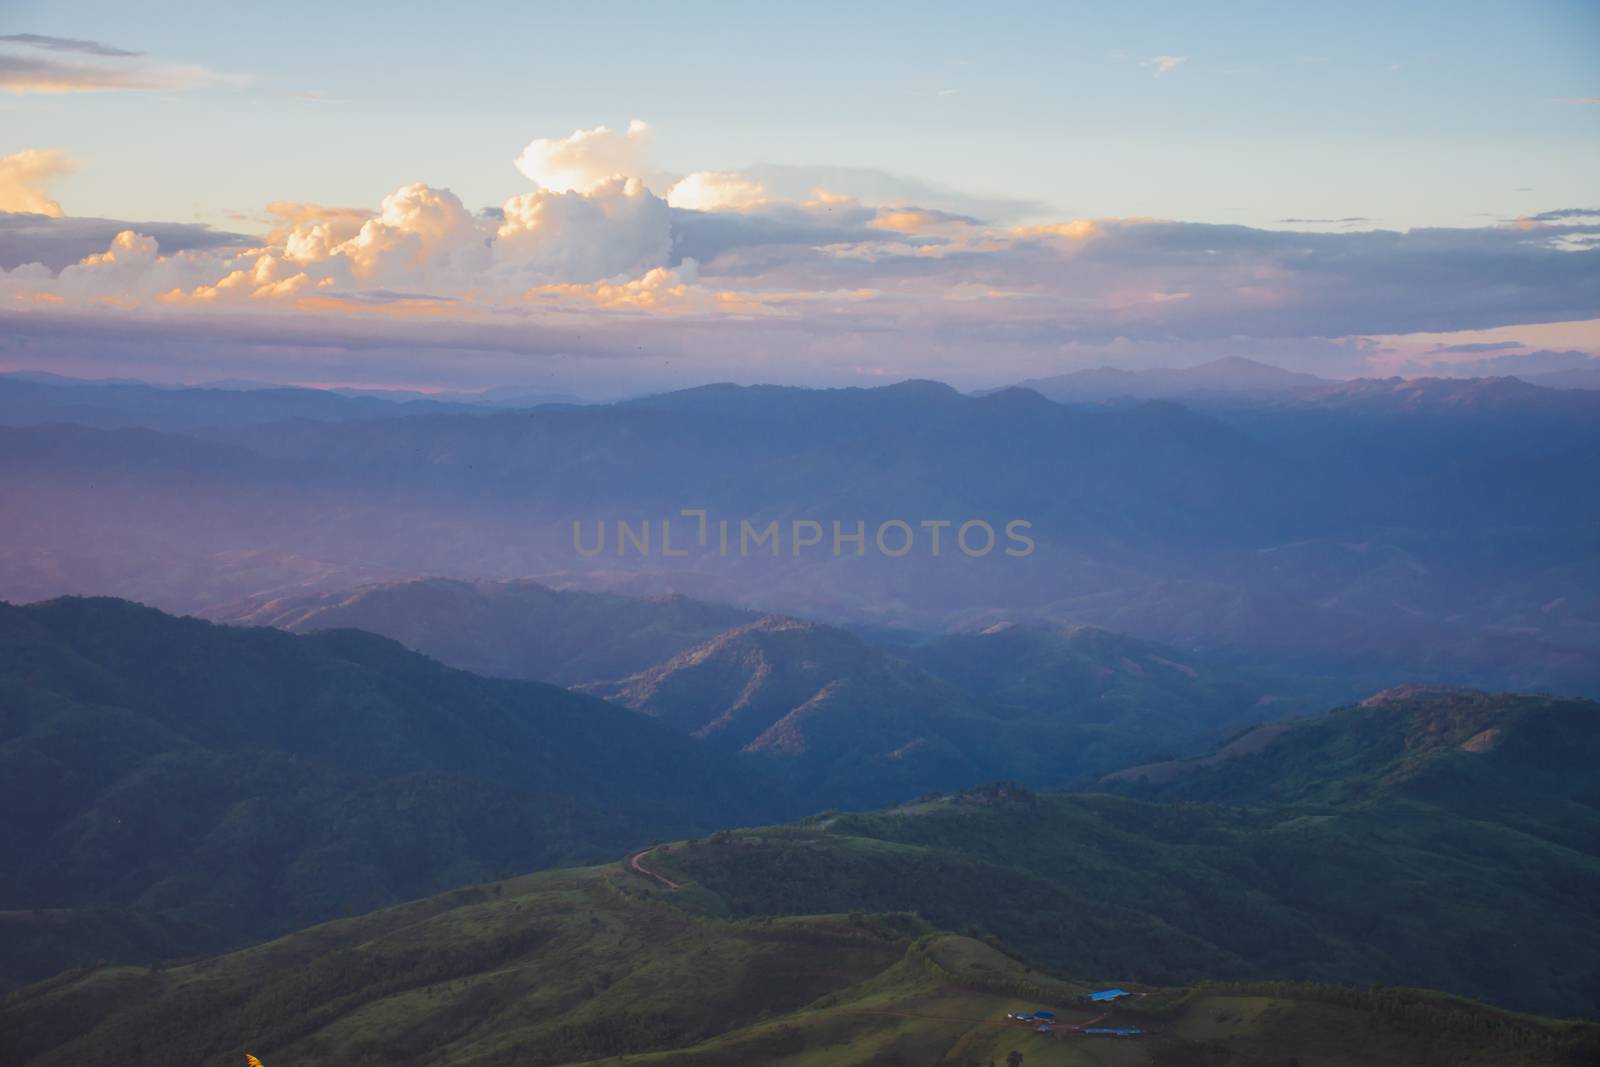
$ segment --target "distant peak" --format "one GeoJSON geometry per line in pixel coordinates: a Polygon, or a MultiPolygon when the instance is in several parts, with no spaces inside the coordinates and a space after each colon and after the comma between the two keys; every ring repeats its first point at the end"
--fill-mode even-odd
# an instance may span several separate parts
{"type": "Polygon", "coordinates": [[[745,631],[760,632],[811,631],[822,629],[819,624],[780,613],[771,613],[761,617],[743,627],[745,631]]]}
{"type": "Polygon", "coordinates": [[[959,392],[946,383],[930,379],[909,379],[877,388],[884,392],[921,396],[960,396],[959,392]]]}

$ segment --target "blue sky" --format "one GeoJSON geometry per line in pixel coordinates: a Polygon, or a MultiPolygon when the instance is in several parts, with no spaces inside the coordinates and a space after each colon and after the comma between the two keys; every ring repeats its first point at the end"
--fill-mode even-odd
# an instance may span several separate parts
{"type": "Polygon", "coordinates": [[[1600,106],[1554,102],[1600,96],[1600,6],[1593,3],[1297,4],[1010,4],[980,14],[973,4],[633,4],[441,5],[90,3],[5,4],[0,30],[90,39],[146,53],[151,63],[203,66],[225,80],[179,93],[29,95],[3,99],[5,140],[19,147],[50,144],[82,161],[57,196],[79,214],[215,221],[279,198],[368,205],[405,180],[448,186],[473,207],[497,203],[522,187],[508,162],[528,139],[641,117],[656,129],[658,164],[668,170],[732,169],[759,162],[869,166],[978,194],[1043,202],[1051,215],[1136,215],[1268,225],[1284,218],[1369,217],[1389,226],[1458,224],[1593,201],[1600,161],[1600,106]],[[1147,64],[1156,55],[1184,58],[1165,75],[1147,64]]]}

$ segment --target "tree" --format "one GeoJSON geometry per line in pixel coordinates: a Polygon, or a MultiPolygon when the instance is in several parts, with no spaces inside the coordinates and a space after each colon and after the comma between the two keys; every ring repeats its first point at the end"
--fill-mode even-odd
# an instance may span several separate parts
{"type": "Polygon", "coordinates": [[[1007,1056],[1006,1061],[1008,1067],[1021,1067],[1024,1058],[1022,1052],[1013,1049],[1007,1056]]]}

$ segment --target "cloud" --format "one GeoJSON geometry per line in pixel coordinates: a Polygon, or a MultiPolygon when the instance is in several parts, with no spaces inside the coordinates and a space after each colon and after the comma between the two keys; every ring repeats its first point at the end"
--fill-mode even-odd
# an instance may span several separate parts
{"type": "Polygon", "coordinates": [[[1433,351],[1441,353],[1480,353],[1513,350],[1517,350],[1524,347],[1522,343],[1517,341],[1473,343],[1437,346],[1433,351]]]}
{"type": "Polygon", "coordinates": [[[782,168],[692,172],[659,195],[640,177],[616,169],[648,166],[640,133],[616,135],[602,129],[533,142],[540,184],[491,209],[471,211],[450,190],[417,183],[402,186],[371,208],[274,201],[267,235],[250,238],[190,227],[0,214],[0,314],[24,319],[69,347],[90,343],[63,323],[116,321],[156,337],[155,319],[196,348],[281,336],[285,345],[396,352],[416,368],[433,359],[449,374],[447,353],[490,351],[496,360],[557,353],[568,359],[623,358],[644,351],[727,378],[730,368],[812,367],[907,366],[930,375],[972,373],[971,352],[984,351],[988,365],[1044,373],[1064,360],[1183,359],[1183,352],[1245,352],[1315,368],[1362,366],[1369,360],[1513,358],[1513,337],[1554,349],[1588,343],[1551,340],[1538,325],[1591,319],[1600,278],[1600,250],[1583,243],[1597,228],[1591,210],[1563,208],[1502,225],[1457,229],[1355,230],[1356,216],[1330,231],[1271,229],[1154,219],[1069,217],[1021,224],[909,196],[928,187],[876,171],[782,168]],[[1365,337],[1412,337],[1375,355],[1365,337]],[[818,178],[846,178],[853,190],[831,189],[818,178]]]}
{"type": "Polygon", "coordinates": [[[773,197],[760,182],[735,172],[719,172],[703,171],[690,174],[674,184],[669,191],[667,201],[674,208],[699,211],[742,211],[769,203],[773,197]]]}
{"type": "Polygon", "coordinates": [[[498,271],[553,282],[587,282],[622,274],[637,274],[666,264],[672,247],[669,205],[649,191],[637,178],[612,177],[589,186],[586,192],[538,190],[513,197],[502,206],[503,220],[494,233],[493,258],[498,271]]]}
{"type": "Polygon", "coordinates": [[[31,34],[0,35],[0,87],[16,93],[58,93],[108,91],[172,91],[237,80],[200,66],[152,64],[144,61],[141,53],[86,40],[31,34]]]}
{"type": "Polygon", "coordinates": [[[135,57],[143,54],[110,46],[98,42],[80,39],[55,37],[28,33],[0,35],[0,43],[19,44],[51,51],[79,53],[104,57],[135,57]]]}
{"type": "Polygon", "coordinates": [[[267,213],[279,221],[279,225],[268,233],[266,239],[269,244],[283,244],[286,258],[297,261],[315,262],[327,259],[337,247],[357,236],[363,227],[377,213],[369,209],[333,207],[288,201],[275,201],[267,205],[267,213]]]}
{"type": "Polygon", "coordinates": [[[1154,68],[1157,77],[1167,74],[1187,61],[1187,57],[1182,56],[1158,55],[1145,60],[1142,65],[1154,68]]]}
{"type": "Polygon", "coordinates": [[[868,167],[786,165],[763,163],[740,169],[739,174],[763,186],[774,200],[804,201],[813,197],[819,188],[872,205],[916,205],[971,216],[991,222],[1006,222],[1040,215],[1047,210],[1046,205],[1034,200],[980,195],[950,189],[916,178],[868,167]]]}
{"type": "Polygon", "coordinates": [[[1540,223],[1547,223],[1600,222],[1600,208],[1569,208],[1548,211],[1526,216],[1527,220],[1540,223]]]}
{"type": "Polygon", "coordinates": [[[618,134],[605,126],[576,131],[563,139],[538,138],[529,143],[515,161],[516,168],[541,188],[554,192],[582,191],[611,177],[645,177],[649,171],[648,155],[652,138],[650,127],[641,120],[633,119],[624,134],[618,134]]]}
{"type": "Polygon", "coordinates": [[[0,158],[0,212],[23,212],[58,217],[63,214],[60,204],[46,196],[46,187],[51,180],[72,173],[74,165],[65,152],[55,149],[27,149],[0,158]]]}
{"type": "Polygon", "coordinates": [[[331,251],[347,260],[356,279],[369,282],[404,283],[431,275],[467,274],[480,269],[488,263],[487,242],[474,217],[452,192],[413,182],[384,198],[378,215],[365,221],[355,235],[331,251]]]}
{"type": "Polygon", "coordinates": [[[924,235],[965,231],[969,228],[981,225],[981,221],[971,216],[919,207],[908,206],[878,209],[869,224],[872,228],[906,234],[919,234],[924,235]]]}
{"type": "Polygon", "coordinates": [[[237,250],[254,243],[255,239],[239,234],[213,230],[201,224],[146,222],[92,218],[49,217],[42,214],[7,214],[0,211],[0,270],[9,270],[28,263],[39,263],[51,274],[105,249],[119,231],[130,230],[156,238],[161,248],[173,253],[187,252],[237,250]]]}

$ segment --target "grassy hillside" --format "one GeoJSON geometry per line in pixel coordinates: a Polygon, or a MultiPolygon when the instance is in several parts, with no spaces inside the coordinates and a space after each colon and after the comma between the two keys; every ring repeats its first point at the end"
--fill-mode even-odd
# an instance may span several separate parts
{"type": "Polygon", "coordinates": [[[1169,990],[1108,1013],[1082,1005],[1089,984],[1033,970],[982,941],[930,931],[919,919],[892,914],[737,920],[704,917],[680,906],[695,890],[672,891],[620,866],[536,875],[465,890],[316,928],[224,957],[161,968],[99,968],[61,976],[0,1002],[0,1058],[19,1067],[105,1062],[140,1065],[237,1063],[248,1050],[273,1067],[292,1065],[486,1067],[584,1063],[713,1065],[986,1064],[1021,1052],[1024,1064],[1227,1065],[1338,1064],[1578,1064],[1596,1048],[1596,1028],[1516,1016],[1446,997],[1398,990],[1373,993],[1287,985],[1169,990]],[[1049,1008],[1063,1022],[1138,1027],[1142,1036],[1122,1039],[1047,1035],[1005,1019],[1008,1012],[1049,1008]]]}
{"type": "Polygon", "coordinates": [[[1237,803],[1311,803],[1336,806],[1401,793],[1501,818],[1523,811],[1549,824],[1561,822],[1559,809],[1573,803],[1573,822],[1593,821],[1600,794],[1587,770],[1600,762],[1600,733],[1595,702],[1412,685],[1385,690],[1354,706],[1289,724],[1271,724],[1243,734],[1207,757],[1131,767],[1107,777],[1105,785],[1149,798],[1237,803]]]}
{"type": "Polygon", "coordinates": [[[65,600],[0,610],[0,851],[0,910],[101,909],[95,918],[22,924],[26,935],[0,948],[0,982],[41,976],[62,965],[150,946],[150,923],[169,931],[166,955],[214,948],[514,871],[599,859],[653,838],[724,825],[739,812],[781,812],[770,788],[758,787],[706,749],[632,713],[549,685],[488,680],[449,669],[372,635],[347,630],[300,637],[273,630],[220,627],[111,600],[65,600]]]}
{"type": "Polygon", "coordinates": [[[1357,984],[1375,981],[1440,988],[1521,1009],[1592,1017],[1600,1013],[1600,820],[1592,770],[1600,747],[1600,705],[1585,701],[1404,690],[1318,720],[1275,728],[1232,760],[1198,761],[1192,774],[1152,788],[1226,803],[1153,803],[1106,795],[1041,796],[995,787],[872,813],[828,816],[785,828],[718,834],[671,855],[668,874],[708,891],[731,915],[794,914],[849,910],[912,910],[945,927],[986,929],[1043,963],[1169,984],[1211,978],[1286,978],[1357,984]]]}

